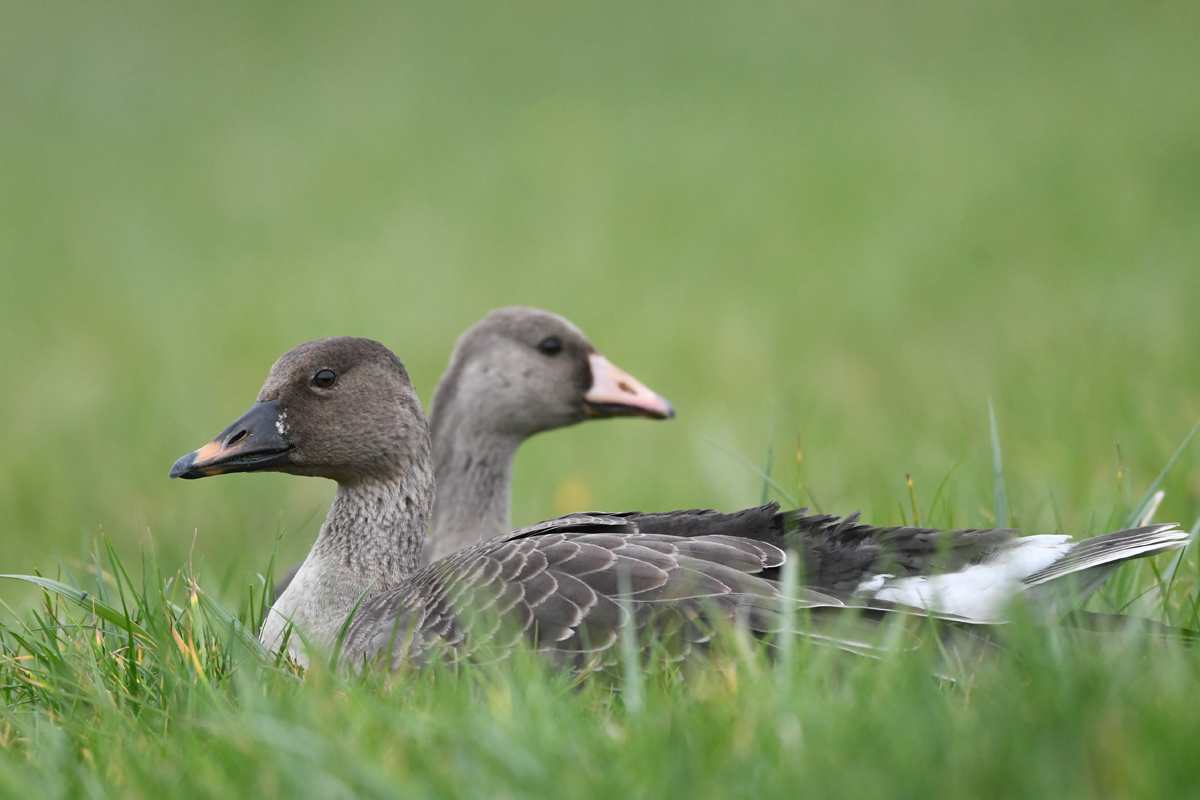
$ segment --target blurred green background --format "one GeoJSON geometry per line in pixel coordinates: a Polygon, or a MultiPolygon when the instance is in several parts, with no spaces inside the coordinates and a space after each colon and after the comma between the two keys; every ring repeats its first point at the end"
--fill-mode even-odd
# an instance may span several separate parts
{"type": "MultiPolygon", "coordinates": [[[[1136,500],[1200,415],[1200,5],[1153,2],[1020,2],[991,6],[946,2],[632,3],[2,3],[0,36],[0,572],[55,571],[52,551],[74,560],[103,527],[129,563],[144,545],[170,566],[194,554],[233,585],[264,565],[278,524],[288,561],[306,552],[334,489],[328,482],[265,474],[183,484],[166,479],[174,458],[203,444],[250,405],[273,359],[296,343],[340,333],[376,337],[399,352],[427,403],[457,335],[494,306],[532,304],[570,316],[610,358],[676,403],[678,420],[595,422],[533,439],[518,456],[513,523],[523,524],[584,505],[606,509],[744,506],[758,501],[761,481],[709,440],[762,463],[773,423],[776,476],[794,489],[796,433],[803,434],[804,482],[826,510],[863,510],[872,522],[899,523],[911,472],[923,513],[949,474],[935,523],[987,525],[992,496],[987,400],[994,400],[1015,521],[1040,531],[1098,532],[1120,501],[1118,447],[1136,500]]],[[[1200,445],[1172,472],[1160,518],[1191,522],[1200,511],[1200,445]]]]}

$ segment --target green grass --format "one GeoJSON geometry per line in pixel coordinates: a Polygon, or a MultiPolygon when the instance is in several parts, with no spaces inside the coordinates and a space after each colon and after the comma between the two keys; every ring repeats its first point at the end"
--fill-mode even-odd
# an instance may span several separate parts
{"type": "MultiPolygon", "coordinates": [[[[1034,531],[1091,534],[1121,524],[1200,416],[1200,55],[1194,43],[1200,12],[1194,5],[1022,0],[989,9],[947,2],[656,3],[196,4],[29,2],[3,2],[0,59],[0,573],[96,574],[91,552],[102,528],[148,607],[145,630],[162,639],[167,599],[194,614],[183,588],[141,564],[193,567],[214,602],[239,610],[282,533],[278,557],[289,564],[308,550],[333,486],[284,476],[243,476],[183,485],[165,478],[173,459],[203,443],[248,406],[274,357],[304,340],[338,333],[374,336],[398,351],[427,402],[457,334],[495,305],[543,305],[575,319],[610,358],[676,403],[678,420],[593,423],[533,439],[518,456],[513,523],[524,524],[584,505],[601,508],[743,507],[761,499],[764,453],[779,489],[824,508],[897,524],[915,508],[932,525],[991,525],[997,509],[987,401],[994,403],[1010,522],[1034,531]]],[[[919,660],[815,667],[801,651],[793,691],[782,697],[752,659],[683,687],[648,681],[637,719],[597,689],[567,690],[530,664],[503,676],[415,678],[383,691],[332,678],[299,683],[270,671],[168,660],[151,668],[163,708],[136,710],[103,684],[106,650],[67,650],[45,693],[0,711],[0,792],[141,795],[262,793],[561,794],[753,794],[1167,795],[1193,790],[1195,655],[1181,652],[1079,653],[1032,636],[1017,660],[983,673],[968,692],[924,681],[919,660]]],[[[1193,442],[1164,479],[1159,521],[1200,517],[1200,456],[1193,442]]],[[[1199,567],[1190,551],[1165,595],[1169,617],[1186,620],[1196,604],[1199,567]]],[[[1157,579],[1150,567],[1121,571],[1101,603],[1123,607],[1157,579]]],[[[41,594],[9,581],[0,595],[27,622],[41,594]]],[[[1164,593],[1151,593],[1132,608],[1159,615],[1164,593]]]]}
{"type": "MultiPolygon", "coordinates": [[[[238,621],[206,595],[187,571],[134,586],[111,550],[90,599],[61,587],[21,622],[0,627],[0,790],[17,797],[391,796],[840,796],[853,791],[879,796],[1164,796],[1194,792],[1198,782],[1190,758],[1200,726],[1190,711],[1200,678],[1196,649],[1129,631],[1096,637],[1065,629],[1012,626],[1002,654],[966,666],[952,685],[931,677],[945,668],[933,641],[875,660],[791,640],[778,661],[731,634],[699,669],[641,669],[632,660],[614,680],[575,681],[526,654],[478,669],[432,669],[418,675],[346,677],[317,664],[304,679],[256,649],[238,621]]],[[[251,599],[240,615],[247,628],[256,626],[262,608],[251,599]]]]}

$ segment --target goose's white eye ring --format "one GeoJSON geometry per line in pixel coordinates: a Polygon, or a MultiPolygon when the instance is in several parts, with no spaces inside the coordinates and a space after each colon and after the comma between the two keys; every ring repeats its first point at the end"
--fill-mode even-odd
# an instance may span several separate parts
{"type": "Polygon", "coordinates": [[[332,388],[337,383],[337,377],[336,373],[328,369],[322,369],[315,374],[312,380],[312,385],[317,388],[324,389],[332,388]]]}

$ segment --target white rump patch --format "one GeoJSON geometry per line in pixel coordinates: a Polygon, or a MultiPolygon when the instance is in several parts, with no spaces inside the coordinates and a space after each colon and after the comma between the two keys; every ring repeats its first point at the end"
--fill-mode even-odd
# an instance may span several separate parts
{"type": "Polygon", "coordinates": [[[983,563],[972,565],[953,573],[885,580],[880,588],[872,590],[872,586],[878,583],[879,576],[862,583],[857,592],[877,599],[980,620],[1000,620],[1008,604],[1023,588],[1023,579],[1055,563],[1077,544],[1068,535],[1039,535],[1018,538],[989,556],[983,563]]]}
{"type": "Polygon", "coordinates": [[[894,577],[892,574],[879,574],[860,583],[855,591],[855,595],[866,596],[872,596],[882,588],[887,580],[894,577]]]}

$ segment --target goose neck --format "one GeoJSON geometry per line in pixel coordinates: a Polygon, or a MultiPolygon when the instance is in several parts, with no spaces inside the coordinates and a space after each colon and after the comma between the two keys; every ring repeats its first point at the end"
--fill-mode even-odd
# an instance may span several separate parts
{"type": "MultiPolygon", "coordinates": [[[[272,608],[261,637],[266,645],[277,649],[289,621],[310,640],[328,648],[334,642],[347,616],[359,601],[396,587],[416,570],[430,514],[433,482],[427,461],[393,479],[372,479],[351,483],[339,483],[335,499],[313,547],[294,579],[272,608]]],[[[288,648],[303,661],[296,637],[288,648]]]]}
{"type": "Polygon", "coordinates": [[[433,445],[436,479],[438,488],[428,549],[429,560],[435,560],[509,529],[511,486],[514,457],[524,437],[502,434],[467,425],[452,425],[440,428],[433,445]]]}

